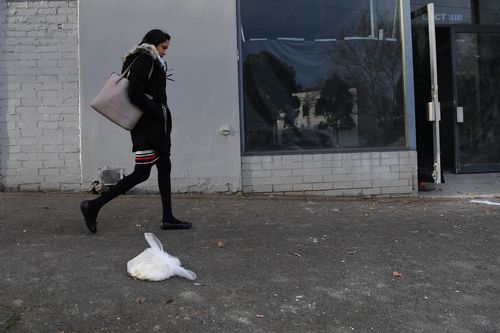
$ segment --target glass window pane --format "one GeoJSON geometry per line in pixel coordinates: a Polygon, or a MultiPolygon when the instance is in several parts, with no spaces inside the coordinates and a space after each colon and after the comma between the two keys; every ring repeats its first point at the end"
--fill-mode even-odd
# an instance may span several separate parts
{"type": "Polygon", "coordinates": [[[400,36],[399,9],[395,1],[382,1],[356,0],[352,1],[296,0],[285,1],[275,0],[241,0],[244,110],[245,122],[245,151],[256,151],[394,147],[405,147],[405,132],[402,85],[402,60],[400,36]]]}
{"type": "Polygon", "coordinates": [[[500,134],[498,130],[500,126],[500,90],[498,86],[498,79],[500,75],[500,52],[497,46],[500,41],[500,34],[494,33],[457,33],[455,42],[457,55],[456,66],[458,104],[464,108],[464,122],[459,126],[460,152],[461,164],[467,166],[481,164],[494,164],[500,162],[500,134]]]}
{"type": "Polygon", "coordinates": [[[480,18],[479,19],[481,24],[487,24],[496,25],[500,24],[500,1],[496,0],[480,0],[479,3],[479,14],[480,18]]]}

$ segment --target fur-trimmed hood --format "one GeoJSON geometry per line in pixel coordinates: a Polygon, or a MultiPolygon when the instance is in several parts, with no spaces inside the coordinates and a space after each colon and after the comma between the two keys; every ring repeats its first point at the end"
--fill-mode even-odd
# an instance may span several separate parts
{"type": "Polygon", "coordinates": [[[127,58],[127,57],[133,54],[138,53],[146,54],[150,56],[154,59],[156,59],[158,54],[156,49],[154,45],[150,44],[145,43],[138,45],[135,46],[125,54],[122,59],[124,63],[127,58]]]}

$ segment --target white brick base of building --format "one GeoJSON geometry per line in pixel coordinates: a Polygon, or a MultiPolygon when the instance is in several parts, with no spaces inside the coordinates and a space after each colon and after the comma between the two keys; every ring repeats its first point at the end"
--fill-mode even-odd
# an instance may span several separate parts
{"type": "Polygon", "coordinates": [[[79,111],[78,15],[77,1],[32,1],[20,2],[0,1],[0,183],[4,189],[25,191],[81,191],[79,111]]]}
{"type": "Polygon", "coordinates": [[[354,153],[292,155],[256,156],[242,157],[243,192],[251,192],[277,193],[335,196],[359,196],[416,194],[417,188],[417,155],[415,151],[405,151],[401,152],[376,152],[354,153]]]}

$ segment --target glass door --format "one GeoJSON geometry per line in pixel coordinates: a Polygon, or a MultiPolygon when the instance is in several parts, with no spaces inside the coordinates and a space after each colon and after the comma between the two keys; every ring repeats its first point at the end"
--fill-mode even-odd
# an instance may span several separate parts
{"type": "Polygon", "coordinates": [[[456,121],[455,126],[455,172],[460,173],[483,172],[500,172],[500,34],[500,29],[496,27],[469,27],[465,26],[454,28],[453,40],[454,44],[454,60],[456,89],[455,96],[456,121]]]}
{"type": "Polygon", "coordinates": [[[415,111],[417,131],[418,175],[419,181],[441,183],[441,159],[440,136],[440,122],[441,118],[438,88],[437,59],[434,4],[429,4],[411,13],[412,23],[412,34],[415,88],[416,106],[415,111]],[[421,19],[423,15],[425,19],[421,19]]]}

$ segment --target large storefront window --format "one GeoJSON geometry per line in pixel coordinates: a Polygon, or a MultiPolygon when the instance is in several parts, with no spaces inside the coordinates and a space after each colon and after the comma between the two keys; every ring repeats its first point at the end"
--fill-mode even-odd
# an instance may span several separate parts
{"type": "Polygon", "coordinates": [[[398,0],[240,0],[242,45],[245,134],[245,152],[266,151],[340,149],[388,147],[405,147],[405,117],[403,89],[402,59],[398,0]]]}

